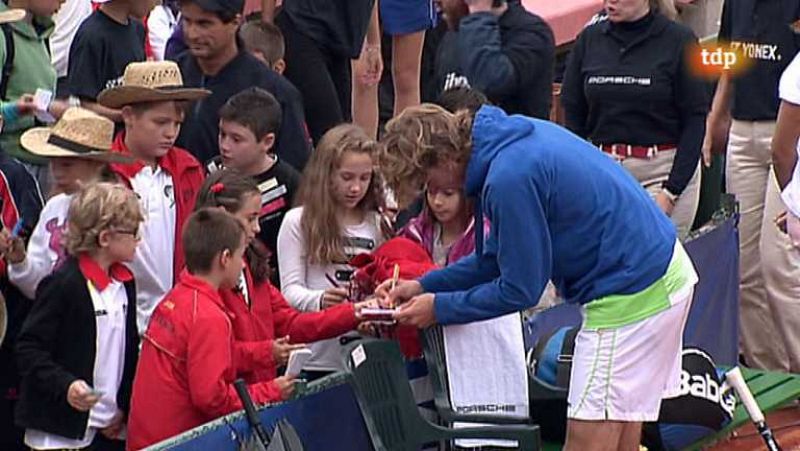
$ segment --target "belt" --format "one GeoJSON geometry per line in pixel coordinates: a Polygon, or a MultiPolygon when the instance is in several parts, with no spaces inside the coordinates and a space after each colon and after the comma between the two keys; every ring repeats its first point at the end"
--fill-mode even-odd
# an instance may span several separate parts
{"type": "Polygon", "coordinates": [[[674,150],[678,147],[674,144],[663,144],[647,146],[636,146],[624,144],[597,144],[598,148],[605,153],[609,154],[621,160],[630,157],[644,159],[649,159],[654,157],[658,152],[670,150],[674,150]]]}

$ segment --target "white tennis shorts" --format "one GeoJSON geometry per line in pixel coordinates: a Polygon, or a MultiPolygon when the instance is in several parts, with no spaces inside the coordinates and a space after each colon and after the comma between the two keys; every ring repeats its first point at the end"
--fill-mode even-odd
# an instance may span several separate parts
{"type": "Polygon", "coordinates": [[[589,330],[581,329],[576,337],[568,399],[568,418],[577,420],[602,421],[648,422],[657,420],[662,399],[675,396],[679,393],[684,326],[690,309],[693,290],[689,290],[682,300],[675,299],[671,307],[657,314],[634,323],[616,328],[589,330]]]}

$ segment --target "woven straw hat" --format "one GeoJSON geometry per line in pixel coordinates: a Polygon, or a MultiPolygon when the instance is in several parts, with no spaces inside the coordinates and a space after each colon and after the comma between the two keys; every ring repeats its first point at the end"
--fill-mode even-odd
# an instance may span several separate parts
{"type": "Polygon", "coordinates": [[[117,109],[127,105],[139,103],[176,100],[181,101],[196,100],[212,93],[208,90],[196,88],[185,88],[180,70],[176,63],[168,61],[131,62],[126,68],[120,86],[106,89],[99,94],[97,101],[104,106],[117,109]]]}
{"type": "Polygon", "coordinates": [[[0,24],[16,22],[21,20],[26,16],[26,11],[23,9],[12,8],[14,9],[7,9],[3,11],[0,11],[0,24]]]}
{"type": "Polygon", "coordinates": [[[23,133],[20,139],[21,146],[35,155],[51,158],[65,157],[84,158],[110,162],[132,162],[133,157],[110,151],[112,144],[114,132],[114,123],[110,120],[85,109],[74,107],[66,110],[60,120],[52,127],[38,127],[32,128],[23,133]]]}

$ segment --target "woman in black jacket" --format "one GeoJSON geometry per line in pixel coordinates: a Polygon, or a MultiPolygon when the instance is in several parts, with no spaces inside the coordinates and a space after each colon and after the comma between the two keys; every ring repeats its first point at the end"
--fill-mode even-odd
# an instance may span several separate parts
{"type": "Polygon", "coordinates": [[[568,60],[562,87],[562,98],[567,128],[592,142],[611,157],[619,161],[648,191],[665,214],[671,217],[681,235],[685,235],[692,225],[699,200],[699,161],[708,104],[704,81],[691,73],[687,63],[687,54],[698,42],[690,29],[671,20],[664,10],[671,0],[618,0],[606,2],[606,15],[588,26],[580,35],[568,60]]]}

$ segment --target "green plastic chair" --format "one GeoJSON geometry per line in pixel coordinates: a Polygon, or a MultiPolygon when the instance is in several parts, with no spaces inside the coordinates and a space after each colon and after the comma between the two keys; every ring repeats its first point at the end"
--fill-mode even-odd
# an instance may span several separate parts
{"type": "Polygon", "coordinates": [[[398,344],[394,341],[369,339],[352,343],[345,348],[344,361],[347,371],[374,447],[378,451],[418,451],[424,444],[459,439],[492,439],[517,440],[519,450],[532,451],[540,449],[539,427],[532,425],[489,426],[472,428],[452,429],[433,424],[423,418],[419,412],[409,385],[404,361],[398,344]]]}
{"type": "Polygon", "coordinates": [[[531,424],[530,418],[474,414],[462,414],[455,411],[450,401],[443,328],[441,325],[435,325],[428,328],[420,330],[420,338],[433,390],[435,408],[443,423],[451,425],[455,422],[500,424],[531,424]]]}

